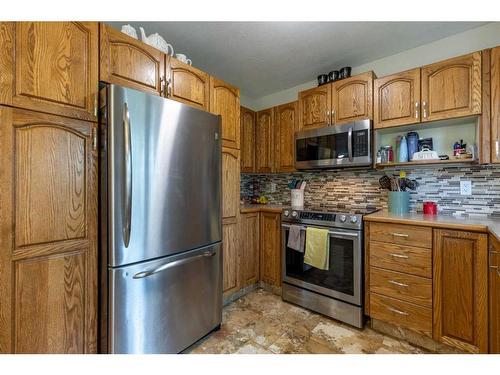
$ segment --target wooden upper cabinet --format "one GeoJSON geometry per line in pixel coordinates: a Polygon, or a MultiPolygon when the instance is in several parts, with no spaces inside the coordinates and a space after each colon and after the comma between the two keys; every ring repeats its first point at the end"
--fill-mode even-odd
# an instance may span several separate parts
{"type": "Polygon", "coordinates": [[[373,81],[374,75],[371,71],[332,83],[332,91],[331,124],[341,124],[353,121],[373,118],[373,81]]]}
{"type": "Polygon", "coordinates": [[[214,77],[210,77],[210,112],[222,116],[222,146],[236,149],[240,149],[240,96],[239,89],[228,84],[214,77]]]}
{"type": "Polygon", "coordinates": [[[261,280],[268,284],[277,286],[281,286],[281,228],[280,213],[261,212],[260,217],[260,276],[261,280]]]}
{"type": "Polygon", "coordinates": [[[94,149],[93,135],[97,130],[97,123],[6,107],[0,107],[0,116],[2,127],[0,134],[0,155],[3,167],[0,171],[0,205],[2,209],[0,220],[2,250],[0,254],[0,353],[96,353],[97,337],[97,172],[98,152],[94,149]]]}
{"type": "Polygon", "coordinates": [[[239,151],[234,149],[224,147],[222,150],[222,218],[235,218],[239,216],[240,196],[240,168],[239,151]]]}
{"type": "Polygon", "coordinates": [[[168,86],[167,90],[169,98],[192,106],[204,110],[209,111],[210,89],[209,75],[206,73],[196,68],[181,62],[175,58],[171,58],[167,67],[167,74],[168,86]]]}
{"type": "Polygon", "coordinates": [[[155,48],[129,36],[114,28],[100,23],[100,80],[106,82],[144,91],[153,94],[162,95],[163,81],[165,77],[165,54],[155,48]]]}
{"type": "Polygon", "coordinates": [[[241,106],[240,111],[240,131],[241,135],[240,139],[241,143],[241,172],[251,173],[255,171],[255,141],[256,133],[255,116],[255,112],[251,110],[241,106]]]}
{"type": "Polygon", "coordinates": [[[331,95],[331,84],[327,84],[318,87],[303,91],[299,93],[299,130],[306,130],[321,127],[328,126],[330,123],[331,95]]]}
{"type": "Polygon", "coordinates": [[[490,75],[491,90],[490,94],[491,104],[491,160],[494,163],[500,163],[500,47],[496,47],[491,50],[491,62],[490,75]]]}
{"type": "Polygon", "coordinates": [[[275,107],[275,135],[276,133],[275,144],[276,149],[275,156],[276,172],[288,172],[295,171],[295,133],[298,127],[297,114],[297,102],[285,104],[275,107]]]}
{"type": "Polygon", "coordinates": [[[374,80],[374,128],[380,128],[417,123],[420,122],[420,68],[411,70],[380,78],[374,80]]]}
{"type": "Polygon", "coordinates": [[[275,158],[274,149],[274,108],[267,109],[257,112],[256,119],[256,172],[261,173],[270,173],[274,172],[274,156],[275,158]]]}
{"type": "Polygon", "coordinates": [[[433,280],[433,303],[434,329],[433,336],[435,340],[472,353],[488,353],[488,240],[486,234],[459,231],[435,229],[434,234],[433,280]]]}
{"type": "Polygon", "coordinates": [[[471,54],[450,59],[440,62],[422,67],[421,70],[421,89],[422,121],[431,121],[473,115],[481,113],[481,98],[482,94],[481,87],[481,52],[476,52],[471,54]]]}
{"type": "Polygon", "coordinates": [[[98,77],[98,24],[94,22],[1,22],[0,27],[0,104],[44,112],[84,120],[97,121],[98,77]]]}

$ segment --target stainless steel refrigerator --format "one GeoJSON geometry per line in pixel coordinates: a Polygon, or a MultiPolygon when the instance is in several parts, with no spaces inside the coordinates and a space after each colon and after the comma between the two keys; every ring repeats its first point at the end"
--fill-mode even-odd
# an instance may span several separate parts
{"type": "Polygon", "coordinates": [[[101,213],[102,276],[101,291],[101,344],[104,351],[110,353],[178,353],[221,325],[222,311],[221,176],[220,117],[161,97],[114,85],[107,85],[102,96],[106,98],[101,117],[101,213]]]}

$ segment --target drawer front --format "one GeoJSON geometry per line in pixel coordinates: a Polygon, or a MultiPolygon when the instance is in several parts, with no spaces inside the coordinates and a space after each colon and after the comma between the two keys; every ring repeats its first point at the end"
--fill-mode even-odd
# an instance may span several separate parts
{"type": "Polygon", "coordinates": [[[432,228],[428,227],[415,226],[400,224],[376,223],[370,223],[370,241],[378,241],[399,244],[416,247],[432,248],[432,228]]]}
{"type": "Polygon", "coordinates": [[[370,291],[382,295],[399,299],[403,301],[431,308],[432,306],[432,280],[425,278],[406,274],[398,272],[381,269],[374,267],[370,267],[370,291]]]}
{"type": "Polygon", "coordinates": [[[432,278],[432,251],[428,249],[378,242],[370,242],[370,265],[377,267],[424,277],[432,278]]]}
{"type": "Polygon", "coordinates": [[[414,330],[424,334],[432,338],[432,309],[425,307],[419,306],[388,297],[384,297],[374,293],[370,293],[370,314],[372,318],[377,319],[414,330]]]}

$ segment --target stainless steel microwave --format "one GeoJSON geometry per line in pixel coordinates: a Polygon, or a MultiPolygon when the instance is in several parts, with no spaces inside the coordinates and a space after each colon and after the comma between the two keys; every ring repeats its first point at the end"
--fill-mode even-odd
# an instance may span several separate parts
{"type": "Polygon", "coordinates": [[[320,169],[361,166],[370,166],[372,163],[371,143],[372,131],[372,125],[371,120],[362,120],[340,125],[336,125],[315,129],[298,132],[295,135],[295,154],[296,158],[295,165],[296,169],[320,169]]]}

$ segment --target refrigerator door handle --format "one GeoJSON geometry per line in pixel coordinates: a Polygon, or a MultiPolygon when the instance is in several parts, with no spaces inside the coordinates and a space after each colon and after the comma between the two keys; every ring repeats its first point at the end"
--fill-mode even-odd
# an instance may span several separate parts
{"type": "Polygon", "coordinates": [[[124,215],[123,222],[123,241],[126,248],[128,247],[130,241],[131,227],[132,194],[132,159],[131,140],[130,119],[130,115],[127,103],[124,103],[123,114],[123,123],[124,145],[124,164],[125,168],[124,175],[124,184],[125,192],[122,201],[122,211],[124,215]]]}
{"type": "Polygon", "coordinates": [[[214,251],[207,251],[201,254],[197,255],[191,257],[178,260],[168,263],[156,268],[151,270],[143,271],[136,273],[133,277],[133,279],[140,279],[148,277],[160,272],[164,271],[170,268],[176,267],[196,260],[200,258],[211,257],[217,253],[213,250],[214,251]]]}

